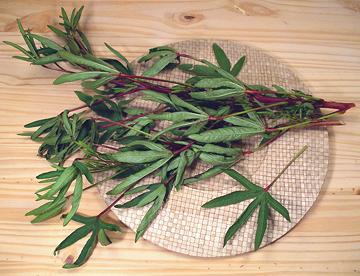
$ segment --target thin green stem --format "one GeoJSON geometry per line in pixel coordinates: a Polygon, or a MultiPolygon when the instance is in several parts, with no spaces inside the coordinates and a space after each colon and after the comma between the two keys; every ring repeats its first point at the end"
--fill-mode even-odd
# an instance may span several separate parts
{"type": "Polygon", "coordinates": [[[269,190],[275,183],[283,174],[302,154],[308,149],[308,145],[305,145],[288,163],[283,169],[274,179],[271,183],[264,188],[265,191],[269,191],[269,190]]]}
{"type": "MultiPolygon", "coordinates": [[[[103,183],[111,179],[113,178],[111,177],[113,177],[117,174],[114,174],[110,176],[95,183],[84,188],[83,188],[82,192],[83,190],[83,192],[97,186],[98,185],[103,183]]],[[[72,195],[73,197],[73,192],[71,195],[70,193],[67,197],[66,195],[66,199],[69,199],[72,195]]]]}
{"type": "Polygon", "coordinates": [[[218,120],[222,120],[227,118],[232,117],[239,115],[246,114],[250,112],[251,112],[264,109],[273,107],[283,105],[289,104],[286,102],[280,102],[278,103],[271,104],[269,105],[261,106],[259,107],[246,110],[234,113],[215,118],[218,120]]]}

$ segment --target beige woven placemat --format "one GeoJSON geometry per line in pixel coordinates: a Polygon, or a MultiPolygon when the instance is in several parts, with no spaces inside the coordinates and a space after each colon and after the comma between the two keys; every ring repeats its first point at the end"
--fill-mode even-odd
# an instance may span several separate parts
{"type": "MultiPolygon", "coordinates": [[[[242,188],[227,175],[222,174],[208,180],[183,188],[180,192],[172,191],[169,200],[145,234],[144,238],[160,246],[176,252],[194,256],[207,257],[229,256],[244,253],[253,250],[257,216],[253,216],[248,222],[224,248],[223,241],[225,232],[235,221],[249,202],[215,209],[202,209],[201,205],[211,199],[242,188]]],[[[318,195],[326,174],[328,162],[328,135],[326,129],[322,128],[290,131],[265,149],[250,156],[235,166],[236,170],[263,186],[271,182],[275,177],[300,148],[307,144],[309,148],[286,172],[271,189],[272,194],[288,209],[292,220],[290,224],[277,213],[271,212],[268,228],[263,241],[262,246],[269,244],[285,234],[300,221],[315,201],[318,195]]],[[[247,55],[247,63],[240,75],[239,78],[249,84],[261,84],[270,86],[276,84],[307,91],[304,85],[289,68],[274,58],[255,48],[232,41],[216,41],[225,51],[233,63],[242,55],[247,55]]],[[[170,45],[180,51],[215,62],[211,48],[213,41],[209,40],[193,40],[180,42],[170,45]]],[[[142,208],[120,209],[112,208],[115,215],[126,225],[135,230],[149,206],[142,208]]],[[[117,198],[105,195],[118,181],[108,181],[98,188],[107,205],[117,198]]],[[[176,70],[166,73],[161,76],[181,81],[185,79],[185,74],[176,70]]],[[[250,148],[259,141],[256,137],[245,141],[244,146],[250,148]]],[[[187,175],[198,173],[206,168],[204,164],[200,164],[187,175]]],[[[135,105],[151,108],[148,102],[138,100],[135,105]]],[[[147,177],[141,184],[156,182],[156,177],[147,177]]],[[[138,73],[144,70],[143,66],[136,65],[135,71],[138,73]]],[[[107,174],[97,175],[98,180],[103,179],[107,174]]],[[[128,201],[132,197],[126,197],[121,202],[128,201]]]]}

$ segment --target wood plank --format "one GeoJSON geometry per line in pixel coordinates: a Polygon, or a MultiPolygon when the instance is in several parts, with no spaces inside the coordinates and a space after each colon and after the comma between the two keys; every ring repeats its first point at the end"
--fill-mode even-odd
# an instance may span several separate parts
{"type": "MultiPolygon", "coordinates": [[[[83,26],[98,55],[109,55],[103,44],[105,40],[132,59],[142,54],[150,47],[186,39],[199,38],[234,39],[261,48],[291,66],[310,87],[314,94],[323,97],[360,104],[360,2],[349,0],[292,1],[288,0],[258,1],[231,0],[227,1],[188,0],[176,1],[163,0],[125,1],[76,1],[15,0],[0,2],[0,38],[24,44],[16,31],[16,18],[21,18],[26,26],[36,32],[50,34],[45,25],[55,23],[61,5],[68,9],[85,4],[83,26]]],[[[134,245],[134,234],[127,229],[123,236],[112,235],[114,242],[110,247],[96,249],[90,261],[84,267],[71,272],[80,275],[95,275],[102,273],[113,275],[245,275],[344,275],[357,274],[360,270],[360,169],[360,109],[356,107],[344,117],[345,126],[330,129],[330,143],[331,155],[328,175],[318,200],[310,211],[297,227],[277,242],[257,252],[229,258],[209,259],[190,257],[167,251],[143,240],[134,245]]],[[[55,114],[65,108],[78,105],[78,101],[72,92],[78,85],[52,86],[52,81],[58,74],[11,59],[17,52],[4,44],[0,44],[0,180],[0,274],[5,275],[58,275],[67,273],[60,266],[69,254],[76,255],[82,247],[75,246],[55,257],[51,253],[58,242],[77,227],[73,223],[64,229],[56,218],[35,227],[23,213],[38,205],[34,200],[33,192],[38,186],[35,176],[48,168],[47,162],[36,157],[37,145],[22,137],[15,135],[23,130],[22,125],[29,121],[55,114]]],[[[84,212],[94,214],[105,206],[96,191],[88,191],[81,207],[84,212]]]]}

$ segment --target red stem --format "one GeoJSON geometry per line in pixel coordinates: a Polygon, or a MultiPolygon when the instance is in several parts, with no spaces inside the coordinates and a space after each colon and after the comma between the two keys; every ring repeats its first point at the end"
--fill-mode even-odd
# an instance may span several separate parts
{"type": "MultiPolygon", "coordinates": [[[[120,97],[124,97],[124,96],[132,94],[140,91],[144,89],[138,88],[133,88],[135,89],[122,93],[117,93],[108,97],[107,98],[107,99],[111,99],[120,97]]],[[[70,112],[76,111],[80,109],[82,109],[87,107],[89,106],[85,104],[68,110],[70,112]]],[[[106,100],[101,99],[94,102],[93,105],[96,105],[104,102],[106,100]]]]}
{"type": "Polygon", "coordinates": [[[133,187],[131,186],[129,187],[115,200],[108,206],[95,217],[99,218],[106,213],[111,210],[112,207],[125,196],[126,192],[130,190],[133,187]]]}
{"type": "Polygon", "coordinates": [[[191,142],[187,145],[173,152],[174,157],[175,156],[188,149],[196,142],[192,141],[194,142],[191,142]]]}
{"type": "MultiPolygon", "coordinates": [[[[339,121],[334,121],[330,120],[328,121],[310,121],[309,124],[302,126],[302,128],[305,128],[317,126],[331,126],[340,125],[344,125],[344,123],[339,121]]],[[[270,128],[268,128],[264,131],[269,132],[274,132],[284,130],[281,128],[285,127],[290,127],[293,125],[287,125],[287,126],[282,125],[280,128],[282,129],[279,129],[279,125],[278,127],[270,128]]]]}
{"type": "Polygon", "coordinates": [[[151,111],[144,113],[138,115],[130,116],[124,119],[119,121],[115,121],[112,123],[105,125],[101,126],[101,128],[104,128],[112,126],[117,125],[117,123],[124,123],[130,121],[132,121],[139,118],[152,114],[156,114],[162,111],[168,107],[162,107],[152,111],[151,111]]]}

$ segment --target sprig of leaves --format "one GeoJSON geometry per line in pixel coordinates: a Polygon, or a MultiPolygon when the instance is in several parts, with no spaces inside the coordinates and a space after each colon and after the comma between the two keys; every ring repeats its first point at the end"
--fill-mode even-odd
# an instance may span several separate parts
{"type": "Polygon", "coordinates": [[[291,222],[288,210],[277,200],[269,193],[269,190],[275,182],[295,160],[303,154],[307,148],[305,145],[286,166],[274,180],[274,181],[264,188],[255,184],[233,169],[227,169],[223,171],[234,179],[246,189],[243,191],[237,191],[212,199],[201,206],[204,208],[213,208],[226,206],[240,203],[252,199],[252,200],[239,217],[227,231],[224,238],[224,247],[231,238],[242,228],[253,215],[256,210],[259,209],[258,216],[254,248],[256,250],[260,247],[267,228],[268,223],[267,223],[270,213],[270,207],[276,211],[288,221],[291,222]]]}
{"type": "Polygon", "coordinates": [[[79,214],[75,214],[71,219],[72,220],[84,224],[83,226],[79,228],[74,231],[67,237],[56,247],[54,251],[54,255],[58,252],[72,245],[78,241],[84,238],[90,234],[90,237],[85,244],[78,257],[77,260],[72,263],[67,263],[62,267],[67,269],[76,268],[82,265],[87,261],[99,241],[102,246],[105,246],[111,244],[111,241],[107,233],[108,232],[121,232],[121,229],[117,225],[105,222],[98,217],[91,217],[83,216],[79,214]]]}

